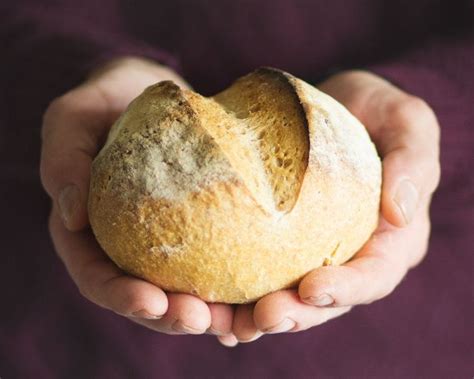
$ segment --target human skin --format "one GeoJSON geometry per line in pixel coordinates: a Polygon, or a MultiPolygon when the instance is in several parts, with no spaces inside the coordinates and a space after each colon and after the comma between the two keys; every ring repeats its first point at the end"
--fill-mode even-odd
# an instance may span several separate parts
{"type": "Polygon", "coordinates": [[[367,128],[383,161],[383,181],[380,224],[372,237],[352,260],[341,266],[321,267],[309,273],[295,289],[283,290],[267,295],[254,304],[236,306],[207,303],[192,295],[166,292],[152,284],[124,273],[106,256],[95,239],[88,222],[87,205],[91,163],[103,144],[112,123],[125,110],[126,106],[148,86],[162,80],[172,80],[184,87],[188,87],[187,82],[170,69],[147,60],[125,56],[107,64],[95,71],[85,83],[54,100],[45,112],[42,129],[41,180],[53,203],[49,221],[49,228],[56,251],[82,294],[93,302],[153,330],[169,334],[215,334],[225,346],[234,346],[239,342],[251,342],[266,333],[296,332],[315,326],[347,312],[355,305],[368,303],[386,296],[397,286],[408,270],[420,262],[426,252],[430,227],[429,210],[431,196],[439,181],[439,128],[435,115],[424,101],[406,93],[376,75],[362,71],[347,71],[333,76],[318,86],[346,106],[367,128]]]}
{"type": "Polygon", "coordinates": [[[233,324],[233,333],[240,342],[253,341],[265,333],[297,332],[318,325],[347,312],[355,305],[371,303],[390,294],[409,270],[418,264],[426,254],[430,229],[429,207],[432,195],[438,184],[440,176],[439,153],[439,126],[432,110],[424,101],[404,92],[378,76],[362,71],[348,71],[335,75],[319,85],[319,89],[329,94],[347,107],[366,127],[382,159],[383,169],[383,179],[379,225],[369,240],[355,256],[344,265],[320,267],[307,274],[296,289],[278,291],[262,298],[256,304],[240,306],[236,309],[233,324]]]}

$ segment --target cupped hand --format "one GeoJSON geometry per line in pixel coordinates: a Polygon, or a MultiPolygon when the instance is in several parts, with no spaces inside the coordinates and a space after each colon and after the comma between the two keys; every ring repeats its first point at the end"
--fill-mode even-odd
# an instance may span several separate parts
{"type": "Polygon", "coordinates": [[[201,334],[207,332],[221,336],[224,343],[231,345],[237,342],[231,333],[233,310],[230,306],[221,304],[208,304],[192,295],[165,292],[154,285],[124,273],[107,257],[96,241],[88,223],[87,206],[91,163],[104,143],[110,127],[131,101],[148,86],[162,80],[171,80],[186,88],[186,82],[170,69],[142,59],[125,57],[113,61],[94,72],[86,82],[53,101],[44,115],[42,131],[42,148],[40,169],[42,184],[54,202],[48,223],[55,248],[81,293],[93,302],[154,330],[170,334],[201,334]]]}
{"type": "Polygon", "coordinates": [[[440,176],[439,153],[439,127],[434,113],[424,101],[406,93],[378,76],[362,71],[348,71],[336,75],[317,86],[342,103],[365,125],[378,150],[383,166],[383,178],[380,219],[379,224],[372,236],[357,254],[344,265],[320,267],[308,273],[299,284],[297,289],[282,290],[265,296],[255,304],[239,306],[236,310],[233,323],[233,331],[239,342],[250,342],[267,333],[297,332],[318,325],[347,312],[355,305],[370,303],[386,296],[398,285],[409,269],[418,264],[426,253],[430,228],[429,207],[432,194],[437,186],[440,176]]]}

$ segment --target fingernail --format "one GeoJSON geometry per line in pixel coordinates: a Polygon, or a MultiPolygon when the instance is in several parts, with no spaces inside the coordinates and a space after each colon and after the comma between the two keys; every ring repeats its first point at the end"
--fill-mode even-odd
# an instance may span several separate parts
{"type": "Polygon", "coordinates": [[[399,208],[407,225],[412,221],[417,207],[418,199],[418,192],[416,188],[413,183],[409,180],[403,180],[400,184],[396,193],[393,199],[399,208]]]}
{"type": "Polygon", "coordinates": [[[264,329],[263,332],[267,334],[281,333],[286,332],[294,328],[295,326],[296,325],[294,321],[287,318],[286,318],[278,324],[274,326],[264,329]]]}
{"type": "Polygon", "coordinates": [[[255,334],[255,335],[248,339],[238,339],[239,342],[243,343],[247,343],[252,342],[261,337],[264,333],[260,332],[262,331],[257,331],[255,334]]]}
{"type": "Polygon", "coordinates": [[[239,342],[235,336],[236,335],[231,334],[230,335],[222,336],[219,338],[218,336],[218,341],[223,345],[227,347],[235,347],[238,343],[239,342]]]}
{"type": "Polygon", "coordinates": [[[153,320],[160,319],[162,318],[162,315],[158,316],[159,315],[154,315],[143,309],[142,310],[136,311],[131,314],[135,317],[153,320]]]}
{"type": "Polygon", "coordinates": [[[178,332],[182,332],[190,334],[203,334],[204,332],[203,330],[191,327],[183,323],[179,320],[178,320],[172,325],[172,329],[178,332]]]}
{"type": "Polygon", "coordinates": [[[67,228],[69,222],[77,208],[79,204],[80,198],[80,194],[79,190],[77,186],[73,184],[67,186],[61,190],[58,199],[59,210],[62,220],[67,228]]]}
{"type": "Polygon", "coordinates": [[[328,306],[334,304],[334,300],[333,297],[326,293],[324,293],[315,297],[311,296],[304,298],[303,301],[310,304],[321,307],[328,306]]]}

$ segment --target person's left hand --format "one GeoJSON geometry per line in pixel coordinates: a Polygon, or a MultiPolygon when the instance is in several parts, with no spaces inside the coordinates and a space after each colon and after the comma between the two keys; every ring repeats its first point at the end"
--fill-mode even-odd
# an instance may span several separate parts
{"type": "MultiPolygon", "coordinates": [[[[347,71],[334,76],[317,87],[342,103],[365,125],[381,156],[383,165],[383,184],[382,188],[380,222],[372,236],[357,254],[345,265],[320,267],[308,273],[300,283],[297,289],[282,290],[263,297],[255,304],[237,306],[234,317],[233,332],[240,342],[250,342],[265,334],[301,331],[320,324],[348,312],[356,304],[367,304],[386,296],[398,285],[409,269],[418,264],[426,253],[430,229],[429,208],[432,194],[438,184],[440,175],[439,154],[439,127],[434,113],[423,100],[407,94],[383,79],[370,73],[361,71],[347,71]]],[[[225,338],[218,337],[223,344],[227,342],[225,338]]]]}

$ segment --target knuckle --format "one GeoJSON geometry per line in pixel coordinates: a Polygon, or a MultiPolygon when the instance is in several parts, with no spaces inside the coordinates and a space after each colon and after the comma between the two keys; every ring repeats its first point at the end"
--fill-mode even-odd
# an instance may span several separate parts
{"type": "Polygon", "coordinates": [[[62,95],[52,100],[46,109],[46,110],[44,114],[43,119],[47,119],[56,115],[62,112],[69,107],[71,103],[70,96],[70,92],[67,93],[62,95]]]}
{"type": "Polygon", "coordinates": [[[423,131],[428,131],[434,134],[437,139],[439,136],[439,129],[434,111],[432,109],[425,100],[416,96],[405,94],[401,98],[397,98],[396,100],[389,103],[387,112],[391,120],[402,125],[407,124],[416,124],[417,127],[423,128],[423,131]]]}
{"type": "Polygon", "coordinates": [[[62,99],[63,95],[52,100],[47,107],[43,116],[43,120],[47,120],[50,117],[61,111],[63,101],[62,99]]]}
{"type": "Polygon", "coordinates": [[[41,184],[46,192],[51,198],[55,199],[58,194],[59,186],[62,182],[62,178],[64,175],[63,162],[55,157],[57,156],[50,151],[46,152],[44,148],[40,159],[39,170],[39,175],[41,184]]]}
{"type": "Polygon", "coordinates": [[[90,91],[86,88],[82,88],[78,87],[67,92],[51,101],[46,110],[43,116],[43,125],[48,127],[48,121],[53,118],[59,117],[70,114],[79,114],[90,106],[92,102],[90,98],[90,91]]]}
{"type": "Polygon", "coordinates": [[[88,133],[102,137],[104,131],[103,127],[104,123],[108,125],[111,121],[107,111],[108,107],[103,104],[105,101],[97,86],[86,85],[75,88],[51,101],[44,113],[42,118],[41,139],[43,143],[51,139],[51,137],[59,129],[63,130],[68,130],[73,126],[79,125],[88,133]]]}
{"type": "Polygon", "coordinates": [[[43,143],[47,140],[52,130],[52,125],[51,120],[57,112],[58,105],[56,104],[57,100],[58,99],[54,99],[49,105],[46,109],[43,115],[42,119],[42,123],[41,134],[40,136],[43,143]]]}
{"type": "Polygon", "coordinates": [[[52,196],[52,194],[49,183],[50,174],[50,170],[48,164],[45,163],[43,159],[42,158],[40,165],[40,181],[43,187],[50,196],[52,196]]]}
{"type": "Polygon", "coordinates": [[[412,95],[408,95],[408,96],[402,103],[402,109],[403,109],[408,112],[415,113],[424,113],[429,112],[430,108],[426,101],[421,98],[412,95]]]}
{"type": "Polygon", "coordinates": [[[396,283],[393,281],[386,281],[381,285],[379,290],[375,293],[374,301],[379,300],[391,294],[396,287],[398,283],[396,283]]]}
{"type": "Polygon", "coordinates": [[[394,290],[398,283],[390,274],[386,274],[380,278],[377,285],[373,287],[373,293],[368,298],[369,300],[365,303],[371,303],[375,301],[379,300],[387,296],[394,290]]]}
{"type": "Polygon", "coordinates": [[[431,227],[429,211],[429,207],[426,207],[421,221],[420,229],[418,234],[419,238],[417,244],[413,246],[412,253],[408,255],[408,259],[407,264],[409,270],[415,267],[420,264],[427,254],[429,249],[429,239],[431,231],[431,227]]]}
{"type": "Polygon", "coordinates": [[[412,269],[417,266],[422,262],[426,255],[428,251],[428,242],[427,240],[420,249],[418,253],[411,256],[409,262],[408,269],[412,269]]]}
{"type": "Polygon", "coordinates": [[[78,289],[82,296],[83,296],[92,302],[100,306],[105,307],[103,303],[100,298],[99,293],[100,288],[97,288],[97,270],[96,265],[92,262],[86,262],[81,265],[77,270],[73,276],[73,279],[78,289]]]}
{"type": "Polygon", "coordinates": [[[39,169],[40,182],[47,193],[53,198],[56,194],[56,190],[57,184],[61,182],[60,179],[63,174],[62,167],[62,161],[56,158],[55,154],[52,154],[51,149],[47,147],[43,147],[43,149],[40,160],[39,169]]]}
{"type": "Polygon", "coordinates": [[[76,283],[78,289],[80,294],[85,298],[97,304],[91,296],[90,292],[87,288],[87,286],[85,286],[79,283],[76,283]]]}
{"type": "Polygon", "coordinates": [[[410,95],[404,95],[401,100],[399,98],[397,102],[392,103],[389,109],[392,115],[401,117],[408,116],[418,115],[425,112],[430,109],[426,102],[422,99],[418,97],[410,95]]]}
{"type": "Polygon", "coordinates": [[[380,287],[375,296],[376,300],[382,299],[392,293],[406,274],[406,270],[404,269],[405,265],[402,266],[399,262],[398,267],[394,267],[389,275],[381,281],[380,287]]]}
{"type": "Polygon", "coordinates": [[[133,294],[125,292],[119,302],[115,305],[114,310],[116,312],[125,315],[130,315],[134,313],[142,310],[147,309],[147,303],[146,299],[140,296],[133,294]]]}
{"type": "Polygon", "coordinates": [[[84,267],[80,269],[79,270],[77,276],[75,280],[76,285],[81,295],[91,301],[97,304],[98,304],[96,300],[93,297],[91,292],[90,287],[88,284],[90,281],[90,275],[89,270],[88,270],[84,267]]]}
{"type": "Polygon", "coordinates": [[[40,180],[44,188],[47,189],[48,187],[48,179],[50,176],[50,172],[51,172],[49,163],[45,160],[43,156],[42,156],[40,160],[39,175],[40,173],[40,180]]]}
{"type": "Polygon", "coordinates": [[[436,160],[433,166],[431,177],[432,179],[431,187],[430,188],[431,192],[435,192],[434,191],[438,186],[440,182],[441,178],[441,166],[439,161],[437,160],[436,160]]]}
{"type": "Polygon", "coordinates": [[[427,195],[432,194],[438,186],[440,181],[441,175],[441,166],[439,160],[438,155],[435,151],[431,150],[428,151],[424,150],[417,150],[413,152],[412,162],[416,162],[416,166],[414,166],[414,172],[415,176],[419,178],[420,186],[420,190],[427,195]]]}
{"type": "Polygon", "coordinates": [[[99,292],[102,299],[102,306],[111,310],[121,315],[129,317],[135,313],[149,309],[150,304],[149,299],[140,289],[140,288],[126,281],[121,273],[116,276],[114,276],[101,283],[97,287],[97,291],[99,292]]]}
{"type": "Polygon", "coordinates": [[[62,112],[69,109],[73,109],[77,106],[78,102],[77,100],[76,91],[74,90],[70,90],[72,91],[67,92],[53,100],[50,106],[53,110],[51,111],[62,112]]]}
{"type": "Polygon", "coordinates": [[[419,184],[419,189],[431,193],[438,187],[442,172],[439,157],[439,149],[438,145],[434,143],[430,144],[421,143],[413,139],[410,143],[396,147],[383,159],[384,168],[390,167],[392,169],[385,171],[385,175],[391,175],[395,172],[402,173],[407,173],[415,182],[419,184]]]}
{"type": "MultiPolygon", "coordinates": [[[[392,292],[396,285],[394,278],[396,269],[398,263],[393,261],[390,254],[392,250],[390,246],[374,248],[374,253],[371,258],[366,264],[362,273],[361,271],[361,283],[367,288],[372,288],[371,292],[369,296],[365,296],[364,301],[367,304],[383,298],[392,292]],[[370,287],[367,281],[370,277],[371,279],[370,287]],[[371,275],[367,275],[367,273],[371,273],[371,275]]],[[[387,240],[386,244],[390,245],[392,243],[387,240]]]]}
{"type": "Polygon", "coordinates": [[[41,138],[42,142],[46,141],[54,130],[55,124],[54,120],[70,110],[75,107],[75,103],[72,98],[71,91],[52,100],[46,109],[43,115],[42,121],[41,138]]]}

